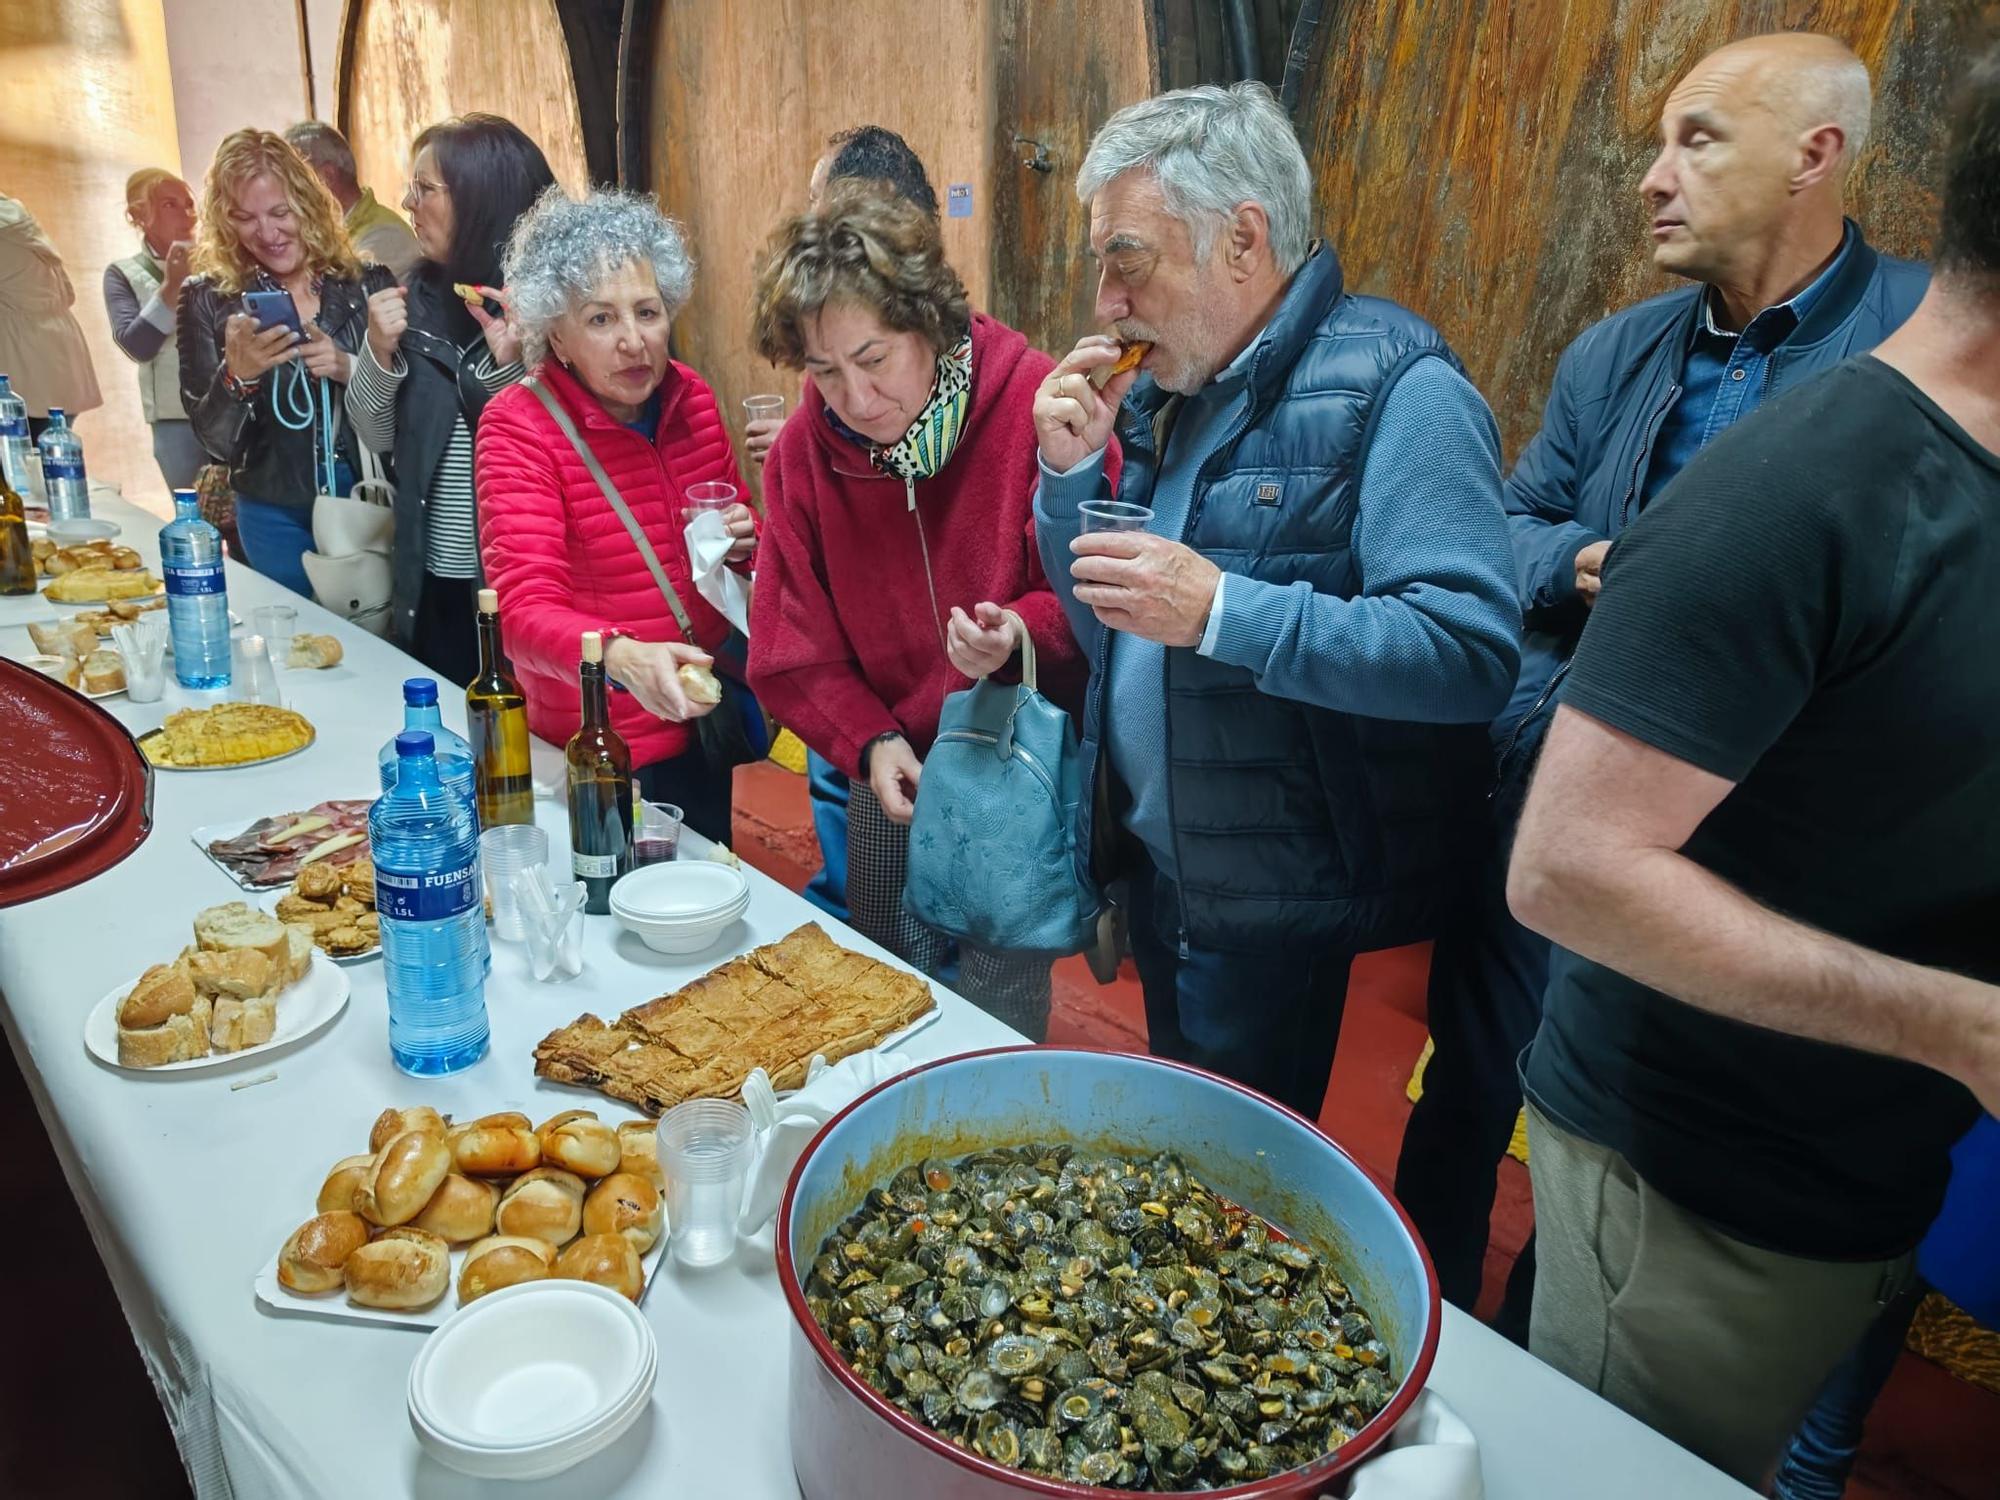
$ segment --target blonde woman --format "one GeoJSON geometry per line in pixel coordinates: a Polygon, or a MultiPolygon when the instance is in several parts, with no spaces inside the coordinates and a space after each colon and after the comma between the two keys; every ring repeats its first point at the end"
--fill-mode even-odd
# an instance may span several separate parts
{"type": "Polygon", "coordinates": [[[341,397],[367,329],[367,298],[395,283],[387,268],[360,263],[343,227],[339,207],[298,153],[277,134],[247,128],[224,139],[207,174],[192,276],[183,289],[177,332],[183,404],[207,453],[230,468],[241,544],[252,567],[304,596],[313,593],[300,559],[312,546],[312,503],[316,493],[346,494],[354,484],[356,449],[341,397]],[[287,292],[299,326],[246,312],[246,292],[287,292]]]}
{"type": "Polygon", "coordinates": [[[136,366],[143,410],[151,431],[156,462],[169,489],[191,487],[205,457],[180,400],[178,352],[174,340],[180,295],[190,270],[196,221],[194,196],[188,184],[167,170],[151,166],[133,173],[126,184],[126,219],[141,235],[137,252],[110,264],[104,272],[103,293],[115,343],[136,366]]]}

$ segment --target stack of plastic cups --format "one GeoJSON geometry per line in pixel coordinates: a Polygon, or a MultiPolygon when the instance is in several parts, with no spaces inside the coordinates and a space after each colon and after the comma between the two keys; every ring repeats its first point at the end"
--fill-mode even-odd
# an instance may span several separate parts
{"type": "Polygon", "coordinates": [[[505,824],[485,829],[480,836],[480,852],[487,893],[492,902],[494,936],[504,941],[517,942],[526,939],[526,926],[512,878],[516,872],[547,864],[549,839],[544,831],[533,824],[505,824]]]}
{"type": "Polygon", "coordinates": [[[737,1100],[704,1098],[687,1101],[667,1112],[658,1128],[659,1160],[668,1183],[666,1208],[673,1253],[678,1264],[692,1269],[725,1262],[734,1251],[754,1138],[749,1110],[737,1100]]]}

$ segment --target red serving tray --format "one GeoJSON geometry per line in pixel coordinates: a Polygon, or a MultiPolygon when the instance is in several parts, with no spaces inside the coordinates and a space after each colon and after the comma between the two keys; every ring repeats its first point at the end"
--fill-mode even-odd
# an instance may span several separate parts
{"type": "Polygon", "coordinates": [[[119,862],[142,844],[152,829],[153,771],[129,733],[113,716],[66,686],[14,661],[0,659],[0,822],[0,908],[36,899],[84,882],[119,862]]]}

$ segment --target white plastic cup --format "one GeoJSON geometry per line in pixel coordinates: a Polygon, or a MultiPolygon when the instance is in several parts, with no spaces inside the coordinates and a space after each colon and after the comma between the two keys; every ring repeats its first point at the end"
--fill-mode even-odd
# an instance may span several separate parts
{"type": "Polygon", "coordinates": [[[1082,533],[1145,531],[1151,523],[1153,512],[1149,507],[1114,500],[1082,502],[1078,508],[1082,523],[1081,528],[1082,533]]]}
{"type": "Polygon", "coordinates": [[[523,941],[528,934],[512,876],[519,871],[546,864],[548,856],[548,835],[533,824],[505,824],[485,829],[480,836],[480,857],[488,894],[493,904],[493,935],[504,941],[523,941]]]}
{"type": "Polygon", "coordinates": [[[667,1180],[667,1215],[673,1252],[678,1263],[694,1269],[726,1261],[734,1251],[754,1137],[749,1110],[734,1099],[694,1099],[674,1107],[662,1119],[657,1131],[661,1168],[667,1180]]]}

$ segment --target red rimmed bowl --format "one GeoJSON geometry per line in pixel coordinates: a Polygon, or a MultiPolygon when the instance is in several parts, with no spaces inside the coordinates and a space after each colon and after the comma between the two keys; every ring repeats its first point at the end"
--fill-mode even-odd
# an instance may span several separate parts
{"type": "Polygon", "coordinates": [[[1306,1500],[1320,1495],[1384,1441],[1424,1386],[1434,1357],[1441,1315],[1434,1271],[1405,1214],[1372,1176],[1310,1122],[1258,1094],[1198,1069],[1137,1055],[1081,1049],[1019,1047],[972,1053],[919,1068],[875,1088],[828,1121],[795,1166],[781,1207],[777,1236],[778,1273],[791,1312],[789,1426],[794,1467],[805,1500],[868,1500],[892,1496],[944,1500],[1015,1500],[1024,1495],[1114,1500],[1134,1493],[1060,1481],[1001,1466],[958,1447],[897,1409],[856,1376],[813,1320],[801,1281],[827,1234],[858,1206],[868,1190],[927,1157],[953,1159],[986,1148],[1041,1142],[1070,1142],[1132,1153],[1177,1152],[1209,1187],[1327,1254],[1388,1345],[1398,1386],[1390,1403],[1349,1442],[1314,1464],[1205,1494],[1242,1500],[1306,1500]]]}

